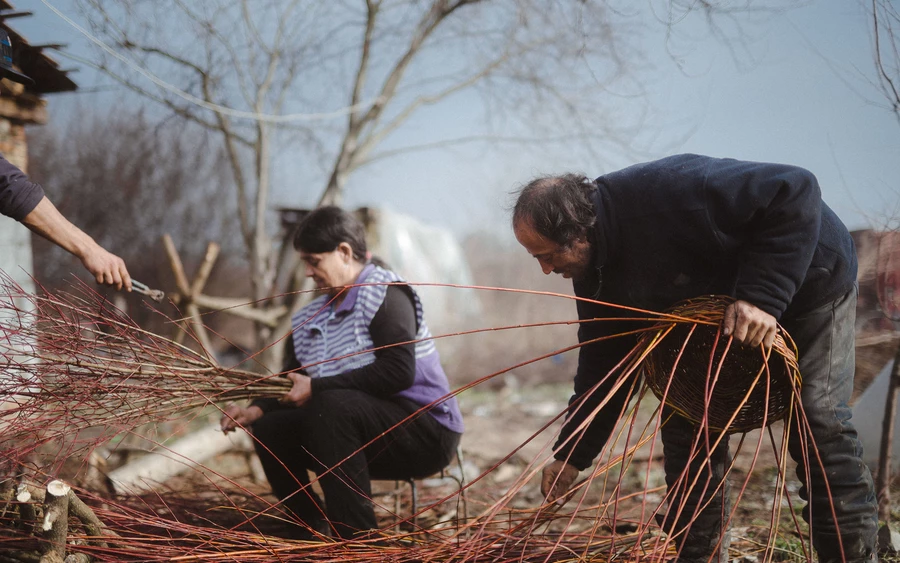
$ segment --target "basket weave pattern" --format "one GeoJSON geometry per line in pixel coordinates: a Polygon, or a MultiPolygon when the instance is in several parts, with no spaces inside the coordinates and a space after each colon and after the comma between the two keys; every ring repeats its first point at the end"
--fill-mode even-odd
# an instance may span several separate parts
{"type": "Polygon", "coordinates": [[[641,350],[653,346],[643,364],[645,381],[657,397],[684,417],[697,424],[706,424],[710,429],[729,432],[742,432],[762,427],[788,415],[795,391],[801,384],[796,347],[788,334],[780,327],[767,363],[761,348],[745,347],[720,334],[720,324],[726,308],[734,299],[721,296],[706,296],[681,302],[666,312],[686,320],[663,321],[641,338],[641,350]]]}

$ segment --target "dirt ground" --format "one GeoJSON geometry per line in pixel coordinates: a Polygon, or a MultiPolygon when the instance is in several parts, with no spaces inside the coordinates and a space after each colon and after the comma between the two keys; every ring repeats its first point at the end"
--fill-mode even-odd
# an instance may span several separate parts
{"type": "MultiPolygon", "coordinates": [[[[462,441],[463,471],[469,484],[465,513],[470,518],[475,517],[514,487],[520,489],[507,505],[511,509],[537,507],[543,502],[539,489],[539,470],[548,456],[560,423],[552,419],[563,411],[571,391],[571,383],[523,384],[514,376],[508,376],[501,384],[483,389],[477,387],[462,394],[460,400],[467,428],[462,441]]],[[[779,474],[776,451],[766,434],[755,431],[747,434],[741,442],[738,435],[731,439],[732,451],[738,450],[732,478],[732,495],[742,495],[733,522],[732,556],[746,563],[754,563],[772,527],[772,518],[780,521],[775,561],[805,561],[797,529],[808,532],[799,515],[803,505],[798,496],[799,485],[793,473],[793,464],[788,462],[786,496],[778,491],[779,474]],[[773,517],[773,506],[780,510],[773,517]]],[[[624,494],[646,492],[622,504],[622,528],[630,526],[626,521],[642,507],[655,507],[663,498],[662,446],[657,440],[645,445],[635,453],[631,465],[622,477],[624,494]]],[[[394,512],[403,516],[411,513],[410,486],[391,482],[374,482],[373,495],[383,525],[390,525],[395,519],[394,512]]],[[[458,485],[451,479],[435,478],[417,482],[419,507],[427,506],[455,492],[458,485]]],[[[210,464],[242,483],[252,482],[252,477],[245,456],[231,452],[210,464]]],[[[427,526],[447,526],[464,513],[461,503],[449,502],[422,514],[418,523],[427,526]]],[[[637,418],[643,422],[651,417],[658,402],[652,396],[642,401],[637,418]]],[[[880,361],[871,350],[862,359],[874,364],[880,361]]],[[[264,483],[256,483],[252,489],[264,495],[268,490],[264,483]]],[[[778,437],[784,426],[776,422],[771,433],[778,437]]],[[[603,495],[598,484],[590,495],[599,500],[603,495]]],[[[448,469],[448,474],[460,476],[455,464],[448,469]]],[[[885,347],[878,353],[890,355],[893,351],[885,347]]],[[[608,473],[619,479],[618,468],[608,473]]],[[[867,369],[862,376],[871,379],[867,369]]],[[[644,522],[653,514],[647,511],[644,522]]],[[[896,516],[900,517],[899,503],[896,516]]]]}
{"type": "MultiPolygon", "coordinates": [[[[462,472],[455,463],[446,472],[458,478],[462,473],[469,484],[465,504],[450,501],[422,514],[418,522],[425,526],[448,526],[465,513],[470,518],[475,517],[514,487],[519,490],[507,505],[510,509],[537,507],[543,502],[539,489],[540,469],[549,457],[560,422],[552,420],[563,412],[571,391],[571,380],[538,384],[530,371],[520,376],[513,373],[465,392],[459,397],[467,429],[462,440],[462,472]]],[[[796,524],[802,504],[798,497],[798,484],[789,461],[787,493],[790,499],[780,497],[776,487],[779,474],[775,448],[766,436],[757,431],[746,434],[740,449],[732,476],[733,495],[743,490],[733,524],[732,556],[740,554],[744,563],[753,563],[771,528],[773,506],[780,507],[777,561],[803,561],[796,524]]],[[[630,465],[621,477],[624,493],[640,493],[634,500],[623,503],[624,521],[640,507],[655,507],[663,499],[662,447],[658,440],[651,440],[636,452],[630,465]]],[[[168,483],[172,491],[199,490],[198,479],[220,486],[236,482],[249,493],[268,496],[268,487],[258,473],[254,474],[251,454],[231,451],[208,461],[206,477],[192,471],[168,483]]],[[[396,520],[395,513],[404,516],[412,513],[410,486],[391,482],[374,482],[373,495],[382,524],[387,526],[396,520]]],[[[858,370],[857,389],[862,390],[897,349],[895,340],[860,347],[857,356],[858,370]]],[[[434,477],[417,483],[418,507],[424,507],[454,493],[458,486],[453,479],[434,477]]],[[[651,396],[642,402],[637,417],[642,422],[650,419],[658,402],[651,396]]],[[[604,495],[598,484],[590,494],[598,500],[604,495]]],[[[180,517],[187,519],[199,513],[195,506],[180,517]]],[[[782,426],[777,423],[771,428],[774,435],[779,436],[782,426]]],[[[734,436],[731,443],[734,452],[740,440],[734,436]]],[[[614,468],[608,473],[618,480],[619,470],[614,468]]],[[[900,491],[895,491],[892,498],[900,500],[900,491]]],[[[894,517],[900,519],[899,502],[894,517]]],[[[653,514],[645,511],[644,522],[653,514]]],[[[798,528],[805,532],[802,521],[798,528]]]]}
{"type": "MultiPolygon", "coordinates": [[[[467,427],[462,443],[466,461],[467,478],[487,472],[482,482],[473,486],[471,495],[478,505],[498,498],[524,476],[532,475],[513,501],[514,506],[534,506],[540,504],[539,469],[548,456],[560,423],[551,420],[564,409],[571,391],[571,382],[544,384],[522,383],[514,376],[508,376],[490,390],[473,389],[459,397],[467,427]]],[[[767,434],[754,431],[731,439],[732,451],[738,450],[732,478],[732,495],[742,495],[733,524],[734,538],[731,554],[746,553],[746,561],[751,562],[771,528],[772,511],[778,497],[781,536],[777,541],[776,560],[803,560],[797,529],[807,533],[807,528],[799,517],[803,504],[798,495],[799,483],[794,475],[793,464],[788,459],[786,495],[779,494],[776,484],[779,480],[778,460],[781,456],[767,434]]],[[[854,398],[871,382],[884,365],[896,353],[897,339],[868,336],[857,350],[857,373],[854,398]]],[[[633,492],[664,485],[661,444],[657,440],[652,449],[649,443],[635,454],[633,463],[622,482],[633,492]]],[[[642,404],[639,417],[648,418],[658,404],[652,396],[642,404]]],[[[900,484],[895,480],[892,497],[895,501],[894,520],[900,519],[900,484]]],[[[661,500],[661,490],[643,496],[642,500],[649,506],[661,500]]],[[[784,428],[780,422],[770,428],[777,440],[784,428]]]]}

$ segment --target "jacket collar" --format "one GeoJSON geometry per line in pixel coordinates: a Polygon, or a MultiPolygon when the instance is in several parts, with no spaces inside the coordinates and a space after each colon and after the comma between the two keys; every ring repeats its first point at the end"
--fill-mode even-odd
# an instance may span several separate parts
{"type": "Polygon", "coordinates": [[[597,189],[592,192],[592,200],[596,219],[594,227],[590,234],[590,242],[592,246],[594,259],[592,267],[599,269],[605,266],[610,259],[610,250],[615,248],[613,239],[614,227],[608,204],[603,196],[604,185],[600,183],[598,178],[597,185],[597,189]]]}
{"type": "MultiPolygon", "coordinates": [[[[345,314],[351,311],[355,305],[361,287],[359,285],[355,285],[347,290],[347,295],[338,307],[334,311],[336,315],[345,314]]],[[[360,273],[354,283],[359,284],[364,283],[364,282],[375,268],[374,264],[369,263],[365,266],[360,273]]]]}

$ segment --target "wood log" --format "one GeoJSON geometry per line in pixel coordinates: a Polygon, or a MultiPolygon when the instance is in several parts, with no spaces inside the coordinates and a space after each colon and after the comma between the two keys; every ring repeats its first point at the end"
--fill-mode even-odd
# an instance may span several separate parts
{"type": "MultiPolygon", "coordinates": [[[[34,505],[32,502],[32,495],[26,483],[19,483],[16,492],[16,499],[19,503],[19,516],[21,527],[28,529],[30,533],[35,527],[38,520],[34,505]]],[[[36,502],[44,502],[42,499],[36,502]]]]}
{"type": "Polygon", "coordinates": [[[190,287],[182,262],[170,234],[165,233],[162,238],[164,248],[170,263],[171,268],[175,277],[176,287],[183,297],[190,298],[191,294],[190,287]]]}
{"type": "Polygon", "coordinates": [[[3,519],[6,515],[12,502],[16,495],[16,491],[11,487],[5,487],[0,495],[0,502],[2,502],[2,510],[0,510],[0,519],[3,519]]]}
{"type": "Polygon", "coordinates": [[[219,453],[233,449],[242,450],[253,449],[251,440],[243,431],[227,435],[221,431],[218,423],[213,423],[207,427],[185,436],[165,448],[161,448],[110,472],[108,476],[116,492],[120,494],[133,494],[140,491],[153,490],[170,478],[186,470],[197,466],[207,459],[219,453]]]}
{"type": "Polygon", "coordinates": [[[201,294],[194,295],[194,302],[204,308],[217,311],[224,311],[235,316],[261,323],[272,328],[276,328],[280,320],[288,314],[288,308],[282,305],[266,308],[255,308],[248,298],[217,297],[201,294]]]}
{"type": "Polygon", "coordinates": [[[255,453],[252,448],[252,442],[249,450],[245,451],[246,459],[250,473],[254,482],[261,485],[266,485],[268,482],[264,469],[261,462],[255,453]]]}
{"type": "MultiPolygon", "coordinates": [[[[208,245],[206,254],[200,268],[200,272],[194,281],[193,285],[189,284],[182,262],[170,234],[163,234],[163,240],[164,248],[169,260],[180,296],[177,302],[183,302],[187,313],[187,320],[192,327],[194,336],[210,360],[215,361],[211,355],[212,349],[208,333],[202,322],[200,311],[194,300],[195,293],[199,292],[205,284],[219,251],[219,247],[214,242],[208,245]]],[[[185,336],[184,332],[179,332],[173,340],[177,343],[182,343],[185,336]]]]}
{"type": "Polygon", "coordinates": [[[192,282],[190,289],[190,295],[193,297],[201,293],[205,286],[211,273],[213,267],[220,251],[220,248],[218,244],[210,242],[207,247],[206,252],[197,273],[192,282]]]}
{"type": "Polygon", "coordinates": [[[16,550],[11,550],[4,553],[0,553],[0,563],[39,563],[40,559],[39,553],[16,550]]]}
{"type": "Polygon", "coordinates": [[[91,536],[87,543],[100,547],[107,547],[107,543],[102,540],[103,536],[118,536],[102,523],[90,507],[75,495],[74,491],[70,489],[68,493],[68,501],[69,513],[79,519],[83,525],[88,536],[91,536]]]}
{"type": "Polygon", "coordinates": [[[46,103],[42,104],[28,103],[28,100],[22,100],[10,98],[5,96],[0,99],[0,116],[5,118],[24,122],[28,124],[42,124],[47,122],[47,115],[46,103]]]}
{"type": "Polygon", "coordinates": [[[44,516],[42,527],[44,541],[40,563],[64,563],[68,528],[68,508],[70,487],[61,480],[53,480],[47,485],[44,503],[44,516]]]}

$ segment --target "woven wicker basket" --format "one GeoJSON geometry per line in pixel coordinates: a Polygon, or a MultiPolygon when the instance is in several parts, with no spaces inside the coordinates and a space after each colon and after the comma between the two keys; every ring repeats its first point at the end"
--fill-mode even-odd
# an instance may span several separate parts
{"type": "Polygon", "coordinates": [[[647,333],[641,340],[642,350],[654,346],[643,364],[645,380],[657,397],[686,418],[697,424],[705,422],[713,431],[742,432],[761,427],[783,418],[789,413],[795,389],[799,390],[801,380],[797,362],[796,347],[788,334],[780,328],[766,367],[761,348],[749,348],[734,342],[728,347],[729,337],[720,335],[716,344],[716,336],[726,307],[735,301],[731,298],[719,296],[708,296],[682,302],[666,312],[686,320],[660,323],[656,330],[647,333]]]}

